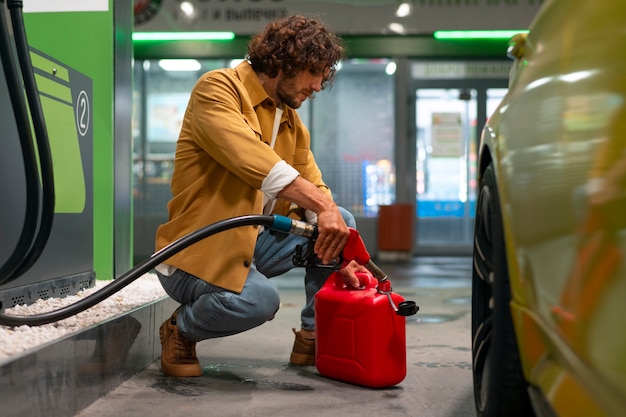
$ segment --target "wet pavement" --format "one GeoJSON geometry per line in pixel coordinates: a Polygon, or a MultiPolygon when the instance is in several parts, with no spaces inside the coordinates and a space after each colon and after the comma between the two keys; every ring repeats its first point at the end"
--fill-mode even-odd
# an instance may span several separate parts
{"type": "Polygon", "coordinates": [[[288,364],[294,336],[290,328],[299,326],[299,313],[304,300],[302,277],[303,271],[295,270],[273,280],[280,290],[282,305],[275,319],[257,328],[238,335],[201,342],[196,346],[204,374],[197,378],[170,378],[161,373],[157,360],[78,413],[76,417],[217,416],[223,417],[264,416],[288,417],[329,416],[385,416],[456,417],[475,416],[472,387],[470,336],[471,259],[467,257],[413,258],[409,263],[378,264],[389,276],[395,293],[418,304],[421,311],[406,318],[406,348],[407,372],[404,381],[390,388],[367,388],[323,377],[315,367],[292,366],[288,364]]]}

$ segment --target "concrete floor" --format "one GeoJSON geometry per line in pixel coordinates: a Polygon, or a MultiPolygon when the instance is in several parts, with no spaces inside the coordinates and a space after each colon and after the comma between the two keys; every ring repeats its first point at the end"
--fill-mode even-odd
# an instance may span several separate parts
{"type": "Polygon", "coordinates": [[[223,417],[264,416],[286,417],[331,416],[385,416],[454,417],[475,416],[472,387],[470,326],[471,258],[414,258],[410,263],[379,265],[388,274],[395,292],[420,305],[420,312],[407,318],[406,330],[407,346],[407,374],[405,380],[393,387],[380,389],[365,388],[322,377],[315,367],[296,367],[288,364],[294,336],[290,328],[299,326],[299,314],[304,299],[301,278],[303,271],[296,270],[273,280],[280,290],[283,304],[275,319],[258,328],[235,336],[201,342],[196,346],[204,374],[198,378],[173,378],[162,375],[158,361],[136,374],[77,414],[76,417],[217,416],[223,417]]]}

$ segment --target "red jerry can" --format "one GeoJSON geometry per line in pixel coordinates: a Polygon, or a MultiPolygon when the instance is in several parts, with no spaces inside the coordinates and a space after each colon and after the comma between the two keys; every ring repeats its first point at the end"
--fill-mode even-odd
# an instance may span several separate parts
{"type": "Polygon", "coordinates": [[[405,301],[400,295],[392,293],[389,281],[378,282],[370,273],[357,273],[362,284],[361,289],[347,288],[339,272],[333,272],[315,297],[316,347],[316,366],[321,375],[334,379],[358,385],[375,388],[390,387],[403,381],[406,375],[406,320],[404,316],[415,314],[417,307],[413,301],[405,301]]]}

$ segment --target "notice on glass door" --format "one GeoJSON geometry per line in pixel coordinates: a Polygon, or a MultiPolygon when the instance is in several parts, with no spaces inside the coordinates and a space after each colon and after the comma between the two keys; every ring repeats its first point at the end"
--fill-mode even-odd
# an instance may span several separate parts
{"type": "Polygon", "coordinates": [[[463,137],[462,113],[458,112],[438,112],[432,114],[432,120],[431,141],[432,149],[431,156],[436,157],[462,157],[465,153],[465,147],[463,137]]]}

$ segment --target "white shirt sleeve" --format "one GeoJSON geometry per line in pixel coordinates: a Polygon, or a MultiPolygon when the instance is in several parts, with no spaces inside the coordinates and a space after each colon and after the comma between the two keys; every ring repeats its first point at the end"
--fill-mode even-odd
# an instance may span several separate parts
{"type": "Polygon", "coordinates": [[[292,183],[299,175],[297,170],[289,165],[283,160],[281,160],[273,167],[267,176],[263,181],[261,185],[261,190],[267,199],[271,200],[275,199],[278,193],[288,185],[292,183]]]}
{"type": "Polygon", "coordinates": [[[308,209],[306,209],[305,212],[305,217],[308,223],[311,224],[317,224],[317,214],[314,212],[308,209]]]}

